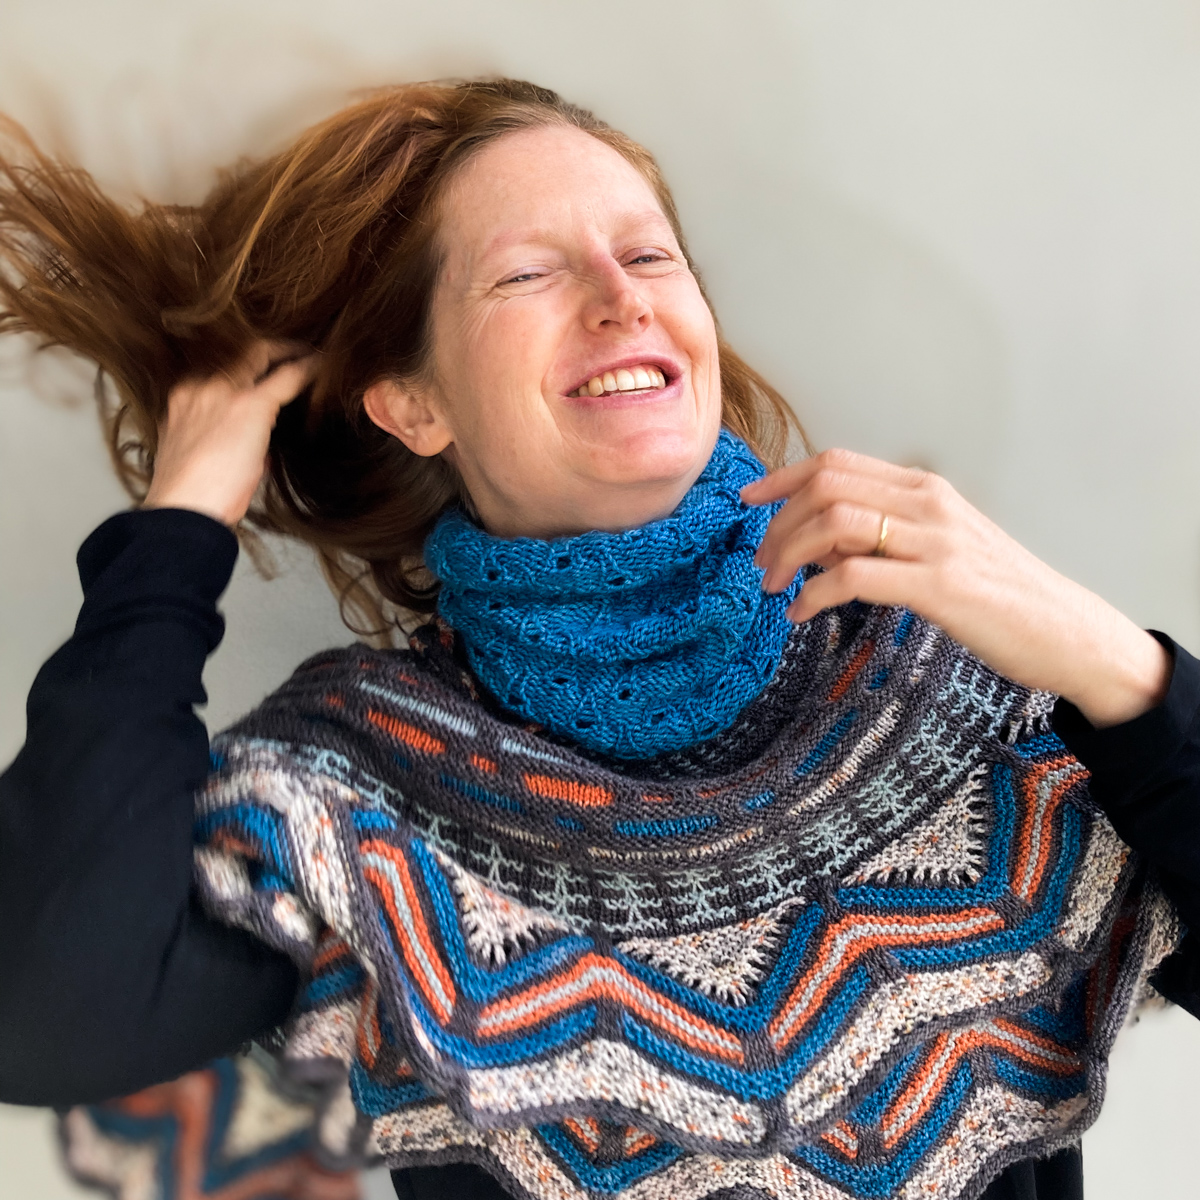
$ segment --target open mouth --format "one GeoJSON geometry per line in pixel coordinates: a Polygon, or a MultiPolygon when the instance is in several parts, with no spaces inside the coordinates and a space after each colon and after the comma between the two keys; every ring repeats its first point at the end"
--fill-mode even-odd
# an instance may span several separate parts
{"type": "Polygon", "coordinates": [[[664,372],[650,363],[610,371],[594,376],[569,395],[576,397],[599,397],[612,394],[624,394],[654,391],[665,387],[667,382],[664,372]]]}

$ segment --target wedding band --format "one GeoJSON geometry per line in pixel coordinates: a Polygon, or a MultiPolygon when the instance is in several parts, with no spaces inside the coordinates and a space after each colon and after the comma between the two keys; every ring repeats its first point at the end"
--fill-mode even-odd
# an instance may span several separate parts
{"type": "Polygon", "coordinates": [[[882,516],[878,542],[873,552],[873,556],[878,557],[886,557],[886,548],[889,531],[889,517],[885,512],[882,516]]]}

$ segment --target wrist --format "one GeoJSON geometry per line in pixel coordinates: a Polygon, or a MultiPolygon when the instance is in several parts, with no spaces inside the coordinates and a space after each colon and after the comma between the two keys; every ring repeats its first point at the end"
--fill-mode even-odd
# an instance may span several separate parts
{"type": "Polygon", "coordinates": [[[159,509],[166,508],[192,511],[213,519],[230,528],[234,528],[245,514],[247,505],[230,504],[228,497],[212,495],[207,489],[180,487],[165,487],[158,489],[152,484],[141,504],[142,509],[159,509]]]}
{"type": "Polygon", "coordinates": [[[1154,637],[1114,611],[1117,627],[1099,631],[1101,642],[1086,659],[1088,670],[1072,688],[1063,690],[1064,698],[1072,702],[1094,728],[1106,728],[1133,720],[1161,703],[1170,684],[1173,662],[1169,651],[1154,637]]]}

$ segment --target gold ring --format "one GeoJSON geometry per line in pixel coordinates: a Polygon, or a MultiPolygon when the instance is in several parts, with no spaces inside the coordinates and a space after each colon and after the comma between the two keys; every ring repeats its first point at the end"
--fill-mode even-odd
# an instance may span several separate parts
{"type": "Polygon", "coordinates": [[[882,516],[880,530],[877,544],[873,552],[873,556],[878,557],[886,557],[886,549],[889,531],[889,517],[885,512],[882,516]]]}

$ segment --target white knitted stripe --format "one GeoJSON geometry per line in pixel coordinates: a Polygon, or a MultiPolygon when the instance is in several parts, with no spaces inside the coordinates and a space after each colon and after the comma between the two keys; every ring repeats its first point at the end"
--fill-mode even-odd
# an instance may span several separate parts
{"type": "Polygon", "coordinates": [[[454,732],[473,737],[478,733],[477,727],[473,722],[449,712],[441,707],[399,692],[370,683],[359,681],[356,686],[360,691],[378,696],[394,706],[423,716],[435,723],[454,732]]]}
{"type": "Polygon", "coordinates": [[[537,1109],[593,1101],[606,1101],[695,1135],[741,1146],[753,1146],[764,1139],[767,1129],[761,1108],[730,1095],[702,1089],[663,1071],[629,1045],[597,1038],[551,1060],[468,1072],[469,1102],[473,1110],[493,1114],[535,1113],[537,1109]]]}
{"type": "Polygon", "coordinates": [[[451,1147],[484,1146],[489,1136],[473,1127],[457,1115],[442,1101],[420,1107],[403,1108],[374,1120],[366,1150],[369,1154],[382,1156],[395,1163],[401,1154],[437,1152],[451,1147]]]}
{"type": "Polygon", "coordinates": [[[1016,1095],[999,1085],[990,1085],[981,1089],[965,1108],[948,1137],[906,1182],[897,1194],[896,1200],[950,1200],[959,1195],[989,1159],[1001,1151],[1012,1149],[1032,1140],[1046,1138],[1065,1131],[1078,1119],[1089,1103],[1087,1096],[1076,1097],[1049,1107],[1016,1095]]]}
{"type": "MultiPolygon", "coordinates": [[[[521,1187],[539,1200],[591,1200],[591,1193],[578,1187],[566,1175],[531,1131],[523,1129],[493,1133],[488,1139],[488,1144],[495,1157],[521,1187]]],[[[626,1200],[630,1192],[621,1192],[621,1200],[626,1200]]]]}
{"type": "Polygon", "coordinates": [[[288,1026],[286,1057],[297,1062],[334,1059],[349,1068],[355,1057],[358,1025],[363,1008],[357,998],[339,1001],[320,1009],[302,1013],[288,1026]]]}
{"type": "Polygon", "coordinates": [[[747,827],[719,840],[701,845],[682,848],[655,850],[619,850],[591,845],[586,848],[589,856],[600,860],[632,863],[637,862],[660,862],[696,860],[712,856],[754,840],[763,833],[764,827],[760,825],[747,827]]]}
{"type": "Polygon", "coordinates": [[[786,1095],[786,1108],[791,1124],[801,1131],[849,1096],[862,1078],[898,1043],[931,1020],[1020,996],[1049,980],[1052,971],[1039,955],[1031,951],[1014,960],[979,963],[950,971],[913,974],[884,985],[865,1005],[841,1039],[824,1053],[786,1095]]]}
{"type": "Polygon", "coordinates": [[[850,1200],[849,1194],[814,1175],[795,1161],[779,1155],[757,1160],[722,1160],[710,1155],[694,1155],[681,1159],[655,1177],[648,1178],[621,1194],[621,1200],[700,1200],[719,1190],[741,1187],[760,1189],[777,1200],[850,1200]]]}
{"type": "Polygon", "coordinates": [[[1129,848],[1121,841],[1106,818],[1097,813],[1090,828],[1087,846],[1066,907],[1066,912],[1057,932],[1064,944],[1076,951],[1081,950],[1091,938],[1097,928],[1129,856],[1129,848]]]}

